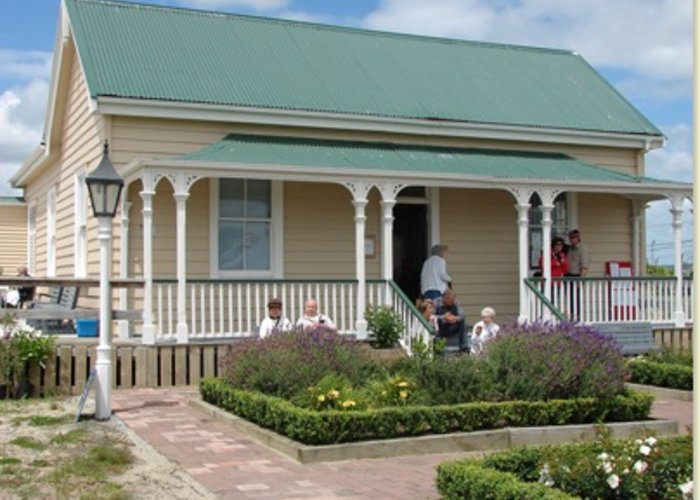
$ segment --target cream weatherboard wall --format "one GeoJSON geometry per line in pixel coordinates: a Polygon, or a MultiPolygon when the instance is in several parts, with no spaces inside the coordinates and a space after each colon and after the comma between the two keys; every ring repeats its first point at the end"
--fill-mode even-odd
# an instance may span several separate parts
{"type": "MultiPolygon", "coordinates": [[[[55,266],[56,276],[75,276],[75,235],[76,231],[74,213],[75,173],[93,170],[102,155],[102,143],[106,128],[106,119],[94,114],[90,108],[83,74],[74,52],[73,45],[69,42],[64,52],[65,78],[59,79],[56,96],[56,100],[61,102],[61,112],[53,121],[52,157],[44,168],[32,177],[25,190],[25,198],[29,206],[36,207],[36,259],[35,276],[45,276],[47,272],[47,206],[52,190],[56,195],[55,228],[55,266]]],[[[90,213],[87,219],[87,275],[95,277],[99,275],[99,251],[96,236],[96,222],[90,213]]],[[[94,297],[89,296],[90,291],[81,292],[81,305],[92,305],[97,290],[93,290],[94,297]]],[[[115,248],[119,246],[118,234],[115,233],[115,248]]]]}
{"type": "Polygon", "coordinates": [[[28,232],[27,207],[25,203],[16,199],[6,199],[0,198],[0,220],[2,220],[0,227],[0,275],[11,276],[16,275],[18,266],[27,265],[28,232]]]}

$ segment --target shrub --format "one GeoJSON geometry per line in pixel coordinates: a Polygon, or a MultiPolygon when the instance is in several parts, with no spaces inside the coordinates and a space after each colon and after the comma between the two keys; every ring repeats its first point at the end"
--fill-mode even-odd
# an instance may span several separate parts
{"type": "Polygon", "coordinates": [[[496,399],[493,394],[493,385],[488,372],[484,370],[482,359],[468,356],[446,357],[436,356],[432,359],[414,357],[399,361],[392,370],[404,375],[415,382],[417,389],[416,399],[427,405],[455,404],[496,399]]]}
{"type": "Polygon", "coordinates": [[[346,376],[340,375],[333,374],[324,376],[315,386],[310,386],[292,399],[293,403],[299,406],[320,411],[327,410],[350,410],[361,409],[362,407],[358,405],[358,398],[349,381],[346,376]]]}
{"type": "Polygon", "coordinates": [[[652,437],[621,440],[613,440],[610,431],[601,432],[594,443],[547,448],[543,455],[539,481],[584,498],[654,498],[658,499],[683,498],[679,486],[692,478],[692,440],[690,436],[672,438],[662,441],[652,437]]]}
{"type": "Polygon", "coordinates": [[[55,352],[55,338],[50,336],[43,336],[41,332],[25,325],[20,325],[12,315],[6,314],[0,321],[1,328],[0,333],[0,385],[10,385],[24,379],[32,367],[42,366],[55,352]]]}
{"type": "Polygon", "coordinates": [[[502,329],[500,334],[490,342],[484,361],[485,368],[489,371],[497,393],[504,399],[540,400],[581,397],[606,398],[623,392],[626,372],[626,366],[622,355],[614,340],[600,333],[592,327],[576,323],[562,322],[557,324],[549,323],[511,324],[502,329]]]}
{"type": "Polygon", "coordinates": [[[404,325],[398,316],[391,307],[385,306],[368,306],[365,312],[365,317],[370,338],[374,347],[379,348],[390,348],[396,345],[404,329],[404,325]]]}
{"type": "Polygon", "coordinates": [[[224,379],[237,388],[252,390],[289,399],[314,385],[326,375],[335,374],[345,376],[351,384],[358,385],[378,372],[382,369],[370,359],[362,344],[324,330],[313,330],[273,334],[263,339],[250,339],[234,342],[228,349],[222,362],[221,371],[224,379]]]}
{"type": "Polygon", "coordinates": [[[421,403],[417,396],[415,383],[403,376],[398,375],[381,378],[377,378],[369,381],[362,390],[360,394],[360,399],[370,408],[378,408],[404,406],[421,403]]]}
{"type": "Polygon", "coordinates": [[[610,431],[604,429],[593,442],[537,447],[524,447],[493,453],[484,459],[447,462],[438,467],[438,487],[446,498],[592,498],[600,499],[629,498],[666,499],[684,498],[681,486],[687,490],[692,473],[692,436],[657,438],[646,436],[635,439],[613,440],[610,431]]]}
{"type": "Polygon", "coordinates": [[[693,390],[693,368],[679,364],[675,364],[650,361],[644,358],[635,358],[628,361],[628,366],[630,370],[630,381],[632,382],[682,390],[693,390]]]}
{"type": "Polygon", "coordinates": [[[648,353],[648,354],[642,358],[652,362],[681,365],[692,368],[693,364],[693,358],[692,351],[684,351],[676,352],[666,347],[659,352],[648,353]]]}
{"type": "Polygon", "coordinates": [[[604,402],[590,398],[533,402],[521,401],[488,403],[478,402],[449,406],[408,406],[397,408],[393,407],[360,411],[316,411],[296,406],[282,398],[236,389],[220,379],[205,379],[200,384],[200,392],[204,400],[264,427],[306,444],[324,444],[431,434],[444,434],[452,432],[468,432],[512,426],[534,426],[626,420],[642,420],[648,418],[653,397],[646,394],[634,393],[609,399],[604,402]]]}

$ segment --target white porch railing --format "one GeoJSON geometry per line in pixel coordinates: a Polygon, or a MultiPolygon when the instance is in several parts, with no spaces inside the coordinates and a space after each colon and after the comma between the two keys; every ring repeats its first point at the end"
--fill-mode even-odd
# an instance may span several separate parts
{"type": "MultiPolygon", "coordinates": [[[[319,311],[331,318],[343,334],[354,333],[357,316],[356,306],[357,294],[357,282],[353,280],[257,280],[250,281],[234,280],[194,280],[187,280],[186,293],[186,321],[190,339],[210,339],[248,336],[256,332],[267,311],[266,304],[270,298],[277,297],[283,301],[283,314],[295,323],[302,314],[305,300],[315,298],[319,304],[319,311]]],[[[177,324],[177,280],[154,280],[154,309],[153,314],[157,340],[175,339],[177,324]]],[[[386,284],[382,281],[368,281],[366,291],[367,305],[382,304],[386,284]]]]}
{"type": "MultiPolygon", "coordinates": [[[[266,305],[270,298],[277,297],[283,301],[283,314],[294,323],[303,313],[304,302],[309,298],[315,298],[319,303],[319,311],[333,319],[340,334],[354,334],[357,317],[357,282],[353,280],[256,280],[252,281],[230,280],[195,280],[187,280],[186,293],[186,321],[190,339],[211,339],[249,336],[256,332],[267,311],[266,305]]],[[[382,305],[388,299],[406,327],[400,342],[407,351],[411,353],[414,340],[420,336],[427,346],[431,337],[426,326],[421,320],[418,312],[395,283],[381,280],[368,280],[366,284],[366,302],[367,306],[382,305]]],[[[173,340],[177,338],[177,295],[178,289],[176,280],[154,280],[154,307],[153,316],[156,329],[156,340],[173,340]]]]}
{"type": "MultiPolygon", "coordinates": [[[[527,308],[530,320],[553,319],[557,316],[552,307],[562,314],[563,319],[576,319],[589,323],[630,322],[649,322],[659,324],[675,322],[676,300],[676,278],[637,277],[635,278],[556,278],[552,280],[551,299],[551,307],[543,300],[544,290],[544,279],[528,279],[527,308]]],[[[692,280],[684,279],[681,292],[681,308],[685,315],[686,323],[692,323],[694,318],[692,303],[692,280]]]]}

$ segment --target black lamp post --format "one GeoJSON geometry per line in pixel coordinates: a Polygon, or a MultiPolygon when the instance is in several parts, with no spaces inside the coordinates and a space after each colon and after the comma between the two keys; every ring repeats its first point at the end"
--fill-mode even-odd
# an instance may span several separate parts
{"type": "Polygon", "coordinates": [[[100,243],[100,313],[99,344],[97,348],[96,373],[97,377],[96,392],[96,406],[95,419],[100,420],[108,420],[111,416],[111,385],[112,374],[111,351],[111,312],[110,267],[112,227],[112,220],[115,216],[124,182],[114,168],[109,158],[108,144],[105,140],[103,157],[95,170],[85,180],[87,185],[94,214],[98,219],[98,239],[100,243]]]}
{"type": "Polygon", "coordinates": [[[109,158],[109,150],[108,141],[104,142],[104,150],[102,159],[97,167],[85,180],[87,185],[94,214],[97,217],[107,217],[114,218],[118,207],[119,200],[124,184],[123,180],[114,168],[109,158]]]}

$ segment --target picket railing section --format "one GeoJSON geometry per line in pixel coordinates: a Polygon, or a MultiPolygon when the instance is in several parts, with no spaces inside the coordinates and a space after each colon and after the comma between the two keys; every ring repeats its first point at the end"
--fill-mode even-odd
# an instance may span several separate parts
{"type": "MultiPolygon", "coordinates": [[[[675,321],[676,299],[676,278],[637,277],[639,278],[558,278],[552,280],[551,295],[551,305],[567,319],[574,319],[589,323],[634,322],[671,323],[675,321]]],[[[544,279],[528,279],[527,307],[530,320],[553,318],[552,311],[543,304],[544,279]]],[[[688,323],[692,323],[694,317],[692,303],[692,280],[684,279],[682,288],[681,305],[688,323]]]]}
{"type": "MultiPolygon", "coordinates": [[[[334,321],[340,334],[354,333],[357,316],[356,306],[357,294],[357,282],[353,280],[314,281],[310,280],[188,280],[186,290],[186,319],[190,339],[211,339],[249,336],[255,334],[266,313],[266,304],[270,298],[277,297],[283,301],[283,314],[294,323],[302,315],[305,301],[309,298],[315,298],[319,304],[319,310],[334,321]]],[[[173,280],[154,280],[154,308],[153,315],[158,338],[163,340],[176,338],[177,316],[177,282],[173,280]]],[[[367,281],[366,292],[367,305],[383,304],[386,285],[384,281],[367,281]]]]}

